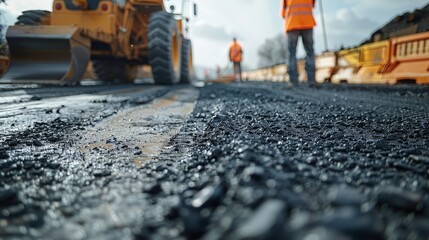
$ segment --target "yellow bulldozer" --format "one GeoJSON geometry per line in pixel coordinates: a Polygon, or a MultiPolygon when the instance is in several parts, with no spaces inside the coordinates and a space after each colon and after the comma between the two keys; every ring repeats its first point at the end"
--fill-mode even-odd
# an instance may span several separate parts
{"type": "Polygon", "coordinates": [[[0,42],[0,76],[2,76],[7,70],[9,66],[8,48],[6,42],[3,42],[1,39],[0,42]]]}
{"type": "Polygon", "coordinates": [[[95,74],[100,80],[108,82],[118,80],[124,82],[131,82],[135,79],[139,66],[150,65],[155,83],[160,84],[173,84],[181,82],[186,83],[190,82],[193,75],[191,42],[187,37],[189,15],[197,15],[196,4],[188,0],[180,0],[181,9],[179,13],[175,13],[175,8],[172,4],[169,10],[165,9],[167,5],[163,0],[54,0],[52,12],[38,10],[24,11],[15,25],[9,27],[6,36],[10,53],[10,67],[4,79],[41,79],[45,80],[52,79],[62,85],[75,85],[80,82],[87,68],[89,61],[92,61],[95,74]]]}

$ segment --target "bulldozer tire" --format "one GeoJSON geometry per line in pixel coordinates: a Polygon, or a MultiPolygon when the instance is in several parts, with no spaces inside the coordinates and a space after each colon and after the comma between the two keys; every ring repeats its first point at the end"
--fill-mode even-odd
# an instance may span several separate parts
{"type": "Polygon", "coordinates": [[[27,11],[24,11],[22,15],[19,16],[17,21],[14,25],[49,25],[50,19],[50,14],[52,14],[48,11],[38,10],[31,10],[27,11]]]}
{"type": "Polygon", "coordinates": [[[181,78],[180,83],[189,83],[192,81],[193,75],[193,64],[192,49],[192,45],[190,40],[188,39],[184,39],[183,42],[182,46],[181,73],[181,78]]]}
{"type": "Polygon", "coordinates": [[[167,84],[169,85],[178,83],[180,81],[181,55],[181,38],[178,29],[177,23],[172,14],[165,12],[152,13],[150,20],[148,32],[149,40],[149,62],[152,68],[152,73],[156,84],[167,84]]]}
{"type": "Polygon", "coordinates": [[[93,68],[96,75],[99,80],[112,83],[116,80],[118,80],[123,83],[133,83],[137,75],[137,71],[138,69],[136,65],[132,65],[122,60],[102,59],[97,60],[93,60],[93,68]]]}

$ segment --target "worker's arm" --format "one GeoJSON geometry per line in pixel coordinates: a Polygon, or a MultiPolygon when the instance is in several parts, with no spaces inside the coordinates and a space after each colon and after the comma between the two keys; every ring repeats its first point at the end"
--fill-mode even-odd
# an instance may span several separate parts
{"type": "Polygon", "coordinates": [[[316,0],[313,0],[313,9],[315,6],[316,0]]]}
{"type": "Polygon", "coordinates": [[[283,19],[284,18],[286,17],[286,8],[287,8],[286,4],[286,0],[281,0],[281,10],[280,15],[283,19]]]}
{"type": "Polygon", "coordinates": [[[229,52],[229,58],[231,62],[232,60],[232,50],[230,47],[229,52]]]}

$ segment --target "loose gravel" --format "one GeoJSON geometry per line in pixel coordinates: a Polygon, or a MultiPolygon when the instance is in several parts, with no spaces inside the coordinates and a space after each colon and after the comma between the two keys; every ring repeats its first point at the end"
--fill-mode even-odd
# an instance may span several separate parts
{"type": "MultiPolygon", "coordinates": [[[[183,126],[181,131],[157,159],[138,168],[129,158],[115,158],[115,152],[99,152],[98,158],[82,160],[73,149],[73,142],[67,142],[67,137],[79,127],[74,119],[61,119],[46,123],[40,123],[26,133],[4,140],[0,152],[0,236],[4,238],[101,239],[357,239],[429,239],[429,149],[429,88],[414,86],[323,86],[319,88],[298,87],[290,88],[283,84],[269,83],[245,83],[228,85],[210,85],[200,89],[200,96],[194,111],[183,126]],[[48,141],[51,136],[57,141],[48,141]]],[[[119,152],[126,143],[116,143],[114,138],[111,142],[119,152]]],[[[86,120],[88,128],[93,120],[83,114],[86,120]]],[[[130,149],[130,156],[136,153],[135,149],[130,149]]]]}
{"type": "Polygon", "coordinates": [[[282,84],[265,84],[247,83],[232,85],[212,85],[201,90],[201,96],[193,115],[183,128],[183,133],[174,140],[176,150],[191,149],[192,157],[186,159],[168,158],[146,165],[143,172],[151,183],[144,191],[150,196],[152,204],[144,216],[144,225],[135,237],[139,239],[302,239],[429,239],[429,200],[428,190],[429,96],[427,87],[327,86],[320,88],[299,87],[291,89],[282,84]],[[189,141],[190,132],[194,133],[189,141]]]}

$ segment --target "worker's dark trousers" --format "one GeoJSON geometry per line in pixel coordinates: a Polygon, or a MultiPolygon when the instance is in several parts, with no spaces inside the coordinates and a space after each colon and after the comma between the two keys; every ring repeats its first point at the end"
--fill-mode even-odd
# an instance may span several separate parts
{"type": "Polygon", "coordinates": [[[288,46],[289,53],[288,70],[289,75],[290,79],[290,82],[295,84],[298,83],[298,75],[297,60],[296,56],[298,41],[299,37],[301,37],[307,55],[305,68],[307,73],[307,78],[309,83],[315,83],[315,56],[313,34],[313,29],[306,30],[295,30],[287,32],[288,46]]]}
{"type": "Polygon", "coordinates": [[[234,76],[235,80],[239,80],[242,81],[242,77],[241,62],[234,62],[234,76]],[[238,74],[238,78],[237,76],[238,74]]]}

